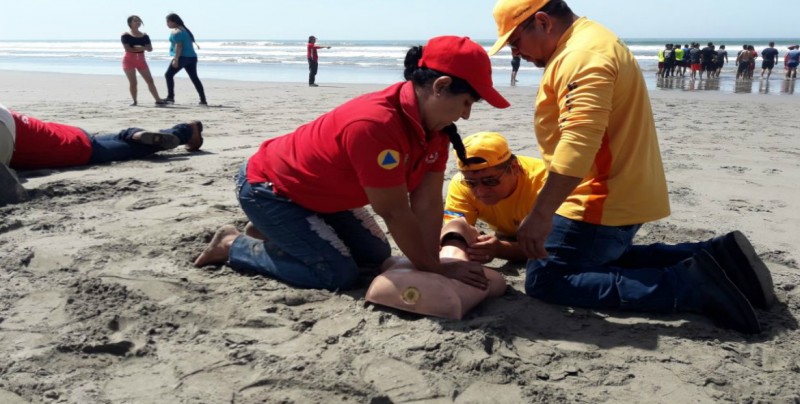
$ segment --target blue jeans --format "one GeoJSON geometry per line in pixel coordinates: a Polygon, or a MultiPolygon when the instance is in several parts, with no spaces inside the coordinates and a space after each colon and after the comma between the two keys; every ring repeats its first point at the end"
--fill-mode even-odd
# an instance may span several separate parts
{"type": "Polygon", "coordinates": [[[385,235],[375,220],[364,208],[332,213],[320,213],[306,209],[283,196],[276,194],[271,182],[250,184],[246,178],[246,161],[236,178],[238,199],[246,215],[256,228],[266,237],[265,241],[241,235],[233,242],[229,254],[229,265],[236,270],[260,273],[299,287],[334,290],[352,288],[355,284],[361,268],[378,268],[390,255],[390,247],[385,235]]]}
{"type": "MultiPolygon", "coordinates": [[[[143,144],[130,140],[134,134],[144,130],[139,128],[129,128],[119,132],[118,134],[98,135],[87,135],[92,145],[92,153],[89,164],[98,164],[116,161],[122,161],[147,157],[163,150],[156,146],[143,144]]],[[[192,133],[192,129],[188,124],[182,123],[175,126],[169,129],[165,129],[158,131],[161,133],[171,134],[177,136],[180,140],[180,144],[185,144],[191,139],[192,133]]]]}
{"type": "Polygon", "coordinates": [[[627,310],[654,312],[671,312],[676,310],[692,310],[699,306],[698,297],[687,280],[685,261],[701,250],[709,247],[709,241],[671,245],[661,244],[633,245],[632,240],[641,225],[621,226],[617,227],[597,225],[571,220],[555,214],[553,221],[553,229],[545,244],[549,257],[545,259],[527,261],[526,294],[545,301],[564,305],[593,308],[615,308],[627,310]]]}

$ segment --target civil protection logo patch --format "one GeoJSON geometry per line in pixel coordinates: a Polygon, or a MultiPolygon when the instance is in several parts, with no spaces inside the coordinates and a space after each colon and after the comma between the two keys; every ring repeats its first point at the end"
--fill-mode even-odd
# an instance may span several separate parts
{"type": "Polygon", "coordinates": [[[400,161],[400,155],[398,151],[387,149],[379,153],[377,160],[379,166],[387,170],[391,170],[395,168],[399,165],[400,161]]]}

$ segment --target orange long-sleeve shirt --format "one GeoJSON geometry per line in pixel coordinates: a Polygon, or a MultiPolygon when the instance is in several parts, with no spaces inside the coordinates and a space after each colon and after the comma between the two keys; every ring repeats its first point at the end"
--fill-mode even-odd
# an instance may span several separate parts
{"type": "Polygon", "coordinates": [[[537,97],[534,123],[541,154],[550,172],[584,179],[556,212],[568,218],[595,224],[618,226],[642,223],[667,217],[670,213],[667,189],[650,100],[641,71],[631,52],[619,38],[603,26],[582,17],[574,23],[562,37],[545,70],[537,97]]]}

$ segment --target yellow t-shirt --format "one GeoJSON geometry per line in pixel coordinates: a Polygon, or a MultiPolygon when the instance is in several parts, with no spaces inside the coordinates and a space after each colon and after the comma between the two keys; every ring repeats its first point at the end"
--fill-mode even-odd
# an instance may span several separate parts
{"type": "Polygon", "coordinates": [[[670,213],[666,183],[649,96],[638,64],[625,44],[607,28],[585,18],[580,18],[565,32],[545,69],[537,97],[534,124],[539,147],[548,171],[584,179],[556,212],[570,219],[596,224],[615,226],[637,224],[664,218],[670,213]]]}
{"type": "Polygon", "coordinates": [[[444,218],[445,222],[458,217],[464,217],[470,225],[474,225],[478,219],[488,224],[491,229],[503,236],[515,236],[520,223],[531,210],[535,202],[539,191],[543,185],[546,177],[545,163],[540,159],[522,156],[517,156],[522,171],[517,178],[517,184],[513,193],[507,198],[494,205],[487,205],[476,199],[468,187],[461,182],[463,175],[459,172],[450,181],[446,198],[444,218]]]}

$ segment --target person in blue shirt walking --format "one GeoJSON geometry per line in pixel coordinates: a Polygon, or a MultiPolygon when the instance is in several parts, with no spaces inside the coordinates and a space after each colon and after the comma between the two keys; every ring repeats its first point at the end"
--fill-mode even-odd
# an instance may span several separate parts
{"type": "Polygon", "coordinates": [[[197,68],[198,58],[193,46],[196,42],[193,34],[185,25],[181,18],[176,13],[171,13],[166,16],[166,24],[172,30],[169,38],[170,44],[170,54],[173,58],[165,74],[168,90],[168,97],[164,100],[171,104],[174,103],[174,77],[180,70],[185,69],[191,80],[200,98],[199,105],[207,105],[206,99],[203,86],[197,74],[197,68]]]}

